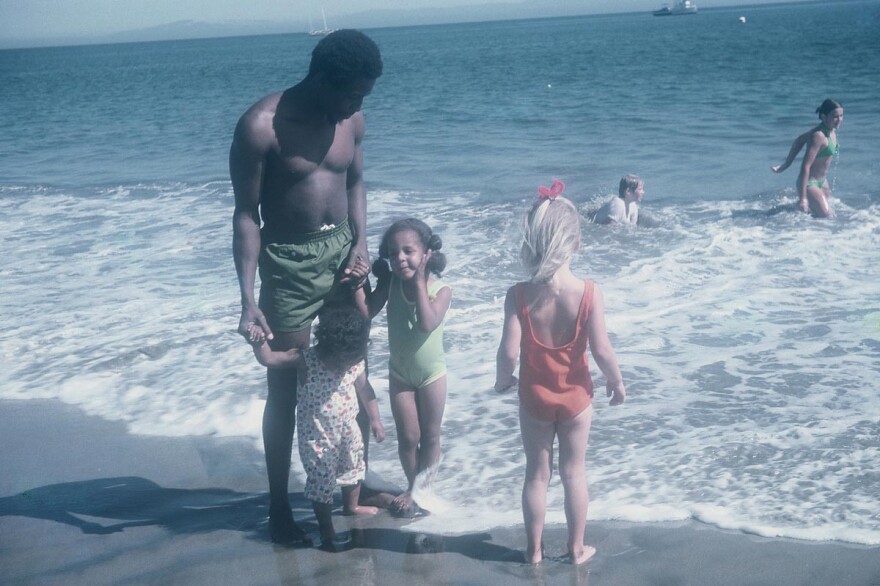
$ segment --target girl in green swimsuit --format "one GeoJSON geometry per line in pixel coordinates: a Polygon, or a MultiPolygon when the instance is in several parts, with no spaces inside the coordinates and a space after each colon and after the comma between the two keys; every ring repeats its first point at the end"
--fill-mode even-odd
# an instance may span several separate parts
{"type": "Polygon", "coordinates": [[[834,217],[834,212],[830,205],[831,192],[827,179],[832,157],[838,153],[837,130],[843,121],[843,107],[838,101],[829,98],[824,101],[816,111],[821,121],[819,125],[796,138],[792,145],[787,158],[783,164],[771,167],[774,172],[780,173],[789,167],[805,144],[808,145],[801,167],[797,182],[800,209],[805,212],[810,211],[815,217],[834,217]]]}
{"type": "Polygon", "coordinates": [[[389,338],[389,385],[391,409],[396,424],[399,458],[409,484],[407,491],[392,502],[390,508],[392,514],[409,517],[421,513],[422,509],[413,500],[412,492],[418,475],[435,470],[440,460],[440,430],[446,399],[446,365],[443,347],[443,324],[451,299],[451,288],[438,279],[446,264],[445,256],[441,251],[442,241],[425,223],[413,217],[395,222],[386,232],[379,247],[380,259],[372,267],[379,281],[374,295],[379,298],[370,302],[378,311],[387,299],[387,326],[389,338]]]}

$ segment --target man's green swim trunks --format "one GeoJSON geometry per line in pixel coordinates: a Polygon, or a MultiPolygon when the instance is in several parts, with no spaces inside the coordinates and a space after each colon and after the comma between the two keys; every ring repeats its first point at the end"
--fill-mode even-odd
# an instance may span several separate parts
{"type": "Polygon", "coordinates": [[[262,247],[259,258],[259,271],[261,282],[259,305],[272,329],[279,332],[294,332],[309,326],[319,311],[328,300],[336,296],[345,285],[337,281],[347,263],[353,239],[348,219],[340,224],[318,232],[299,234],[268,234],[265,228],[261,235],[262,247]]]}

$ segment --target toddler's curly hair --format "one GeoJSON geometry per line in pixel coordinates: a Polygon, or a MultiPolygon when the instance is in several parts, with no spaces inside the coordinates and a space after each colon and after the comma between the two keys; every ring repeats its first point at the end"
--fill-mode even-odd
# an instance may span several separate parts
{"type": "Polygon", "coordinates": [[[319,313],[317,326],[315,330],[316,348],[320,358],[331,358],[349,366],[353,365],[366,357],[371,322],[361,312],[351,305],[343,304],[326,305],[319,313]]]}

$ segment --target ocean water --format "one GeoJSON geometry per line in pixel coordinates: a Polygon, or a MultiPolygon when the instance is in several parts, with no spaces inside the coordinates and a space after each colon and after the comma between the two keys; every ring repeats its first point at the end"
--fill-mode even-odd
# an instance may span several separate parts
{"type": "MultiPolygon", "coordinates": [[[[604,379],[594,368],[597,397],[588,461],[592,518],[643,521],[693,519],[763,535],[880,544],[880,186],[880,99],[880,2],[858,1],[709,10],[685,19],[658,19],[642,14],[370,30],[382,49],[387,69],[365,105],[369,240],[374,252],[383,229],[403,214],[421,217],[443,237],[454,301],[445,325],[450,392],[443,429],[444,461],[433,490],[447,510],[410,526],[428,531],[464,532],[520,522],[519,494],[524,465],[518,430],[516,397],[491,391],[505,289],[522,277],[517,262],[518,224],[540,184],[563,178],[567,194],[586,212],[610,197],[623,173],[638,172],[647,183],[643,211],[655,221],[652,228],[584,226],[574,272],[597,281],[605,294],[608,325],[628,389],[628,403],[612,410],[603,395],[604,379]],[[830,222],[770,209],[795,202],[796,167],[776,176],[768,168],[784,159],[792,139],[816,122],[814,110],[829,95],[845,105],[840,152],[830,172],[838,218],[830,222]]],[[[5,317],[0,339],[0,399],[57,398],[143,434],[245,436],[259,446],[264,374],[237,333],[238,292],[231,254],[232,195],[226,168],[231,133],[238,116],[256,99],[294,83],[304,73],[314,40],[304,34],[122,45],[0,51],[0,309],[5,317]]],[[[387,340],[384,315],[373,326],[372,375],[389,438],[371,451],[373,469],[387,479],[403,485],[387,394],[387,340]]],[[[563,521],[561,487],[555,478],[550,487],[548,521],[563,521]]]]}

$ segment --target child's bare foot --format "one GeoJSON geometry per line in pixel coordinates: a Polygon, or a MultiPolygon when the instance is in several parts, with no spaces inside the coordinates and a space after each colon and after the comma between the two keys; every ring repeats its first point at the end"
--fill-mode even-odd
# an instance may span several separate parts
{"type": "Polygon", "coordinates": [[[349,509],[345,508],[343,510],[343,514],[349,516],[369,516],[377,514],[379,510],[378,508],[373,506],[358,505],[354,507],[349,509]]]}
{"type": "Polygon", "coordinates": [[[569,554],[572,565],[578,565],[582,564],[586,562],[594,556],[596,552],[596,548],[589,546],[585,546],[579,551],[573,551],[569,554]]]}
{"type": "Polygon", "coordinates": [[[398,517],[408,518],[413,516],[414,503],[411,494],[408,492],[404,492],[396,497],[390,504],[389,510],[393,516],[398,517]]]}
{"type": "Polygon", "coordinates": [[[320,528],[320,536],[321,542],[325,544],[333,541],[337,536],[335,531],[332,527],[328,529],[326,528],[320,528]]]}
{"type": "Polygon", "coordinates": [[[391,509],[395,500],[397,495],[385,492],[369,491],[362,489],[360,497],[359,504],[363,502],[363,505],[376,507],[382,509],[391,509]]]}
{"type": "Polygon", "coordinates": [[[523,560],[528,564],[537,565],[544,561],[544,544],[542,543],[540,548],[534,550],[527,548],[523,556],[523,560]]]}
{"type": "Polygon", "coordinates": [[[391,515],[399,518],[412,519],[430,515],[430,511],[422,508],[413,500],[409,505],[395,512],[393,510],[391,515]]]}

